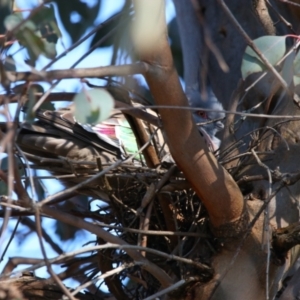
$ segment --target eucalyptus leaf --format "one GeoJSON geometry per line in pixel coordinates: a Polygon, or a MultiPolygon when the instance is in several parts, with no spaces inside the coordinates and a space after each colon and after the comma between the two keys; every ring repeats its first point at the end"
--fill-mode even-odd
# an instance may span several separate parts
{"type": "Polygon", "coordinates": [[[26,122],[31,124],[31,122],[32,124],[35,118],[35,116],[32,112],[32,109],[35,103],[35,97],[32,92],[29,91],[28,98],[29,99],[28,104],[28,108],[26,112],[26,119],[25,117],[26,122]]]}
{"type": "MultiPolygon", "coordinates": [[[[23,166],[23,164],[19,157],[15,156],[14,157],[14,164],[18,166],[18,168],[20,176],[23,176],[25,173],[23,166]]],[[[1,159],[1,167],[0,169],[6,173],[6,171],[7,173],[9,168],[8,163],[8,156],[7,156],[1,159]]]]}
{"type": "Polygon", "coordinates": [[[296,52],[295,51],[291,51],[284,60],[282,69],[281,74],[283,78],[286,82],[288,86],[290,85],[293,80],[294,73],[293,70],[293,65],[296,54],[296,52]]]}
{"type": "Polygon", "coordinates": [[[12,31],[19,23],[23,21],[23,18],[21,13],[15,13],[8,16],[4,19],[4,23],[5,27],[8,31],[12,31]]]}
{"type": "MultiPolygon", "coordinates": [[[[280,60],[284,55],[286,51],[286,36],[263,36],[253,41],[256,46],[260,51],[264,55],[271,65],[275,66],[280,60]]],[[[259,57],[254,51],[251,47],[247,46],[243,58],[241,68],[242,75],[243,79],[250,75],[254,73],[261,72],[267,70],[266,66],[264,64],[259,57]]]]}
{"type": "Polygon", "coordinates": [[[15,34],[21,44],[26,48],[30,57],[30,61],[32,65],[33,65],[40,54],[44,54],[45,52],[45,48],[44,43],[41,37],[40,37],[31,29],[27,27],[19,31],[15,34]]]}
{"type": "Polygon", "coordinates": [[[9,194],[8,193],[8,188],[6,183],[2,181],[0,181],[0,196],[5,195],[9,194]]]}
{"type": "Polygon", "coordinates": [[[57,54],[56,49],[56,44],[51,42],[46,41],[48,40],[43,40],[44,46],[44,51],[43,53],[46,57],[50,59],[54,59],[55,58],[57,54]]]}
{"type": "MultiPolygon", "coordinates": [[[[19,157],[15,156],[13,157],[14,161],[14,165],[16,166],[19,173],[20,177],[24,176],[25,172],[22,161],[21,161],[19,157]]],[[[7,174],[9,169],[9,163],[8,156],[1,158],[0,163],[1,163],[0,168],[3,172],[7,174]]],[[[6,183],[0,180],[0,195],[7,195],[8,193],[8,188],[6,183]]]]}
{"type": "Polygon", "coordinates": [[[78,122],[84,124],[95,124],[99,123],[103,121],[109,117],[114,106],[114,100],[110,93],[103,89],[93,89],[91,90],[83,91],[75,96],[74,100],[75,110],[75,117],[78,122]]]}

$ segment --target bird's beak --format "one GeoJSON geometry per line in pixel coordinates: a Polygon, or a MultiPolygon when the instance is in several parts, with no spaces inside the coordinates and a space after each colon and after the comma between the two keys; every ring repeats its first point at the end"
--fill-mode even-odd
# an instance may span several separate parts
{"type": "Polygon", "coordinates": [[[206,143],[208,147],[211,152],[216,152],[214,151],[218,150],[219,146],[214,143],[211,138],[207,133],[202,127],[198,127],[199,131],[205,140],[206,143]]]}
{"type": "Polygon", "coordinates": [[[224,128],[224,124],[220,121],[217,121],[216,124],[216,128],[217,126],[218,130],[222,130],[224,128]]]}

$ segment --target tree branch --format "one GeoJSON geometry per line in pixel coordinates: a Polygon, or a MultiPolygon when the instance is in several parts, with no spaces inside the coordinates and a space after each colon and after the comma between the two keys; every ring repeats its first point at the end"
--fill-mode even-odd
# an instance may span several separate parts
{"type": "MultiPolygon", "coordinates": [[[[217,161],[213,154],[209,151],[204,141],[201,137],[194,123],[190,111],[186,110],[159,109],[170,150],[178,165],[185,175],[208,210],[212,226],[217,227],[232,222],[240,218],[244,210],[244,203],[242,195],[238,187],[232,178],[226,171],[217,161]]],[[[141,59],[148,64],[148,72],[144,75],[157,105],[188,106],[188,102],[180,84],[177,72],[174,67],[170,48],[168,44],[165,30],[166,26],[164,16],[164,11],[160,10],[158,14],[154,14],[157,28],[155,30],[161,32],[152,51],[143,52],[139,48],[141,59]]]]}
{"type": "Polygon", "coordinates": [[[6,72],[7,78],[12,82],[21,81],[48,81],[66,79],[80,78],[84,78],[89,77],[94,78],[110,76],[125,76],[137,74],[143,74],[147,71],[148,67],[145,63],[138,63],[134,64],[114,66],[110,66],[90,68],[76,69],[69,69],[61,70],[29,72],[6,72]]]}
{"type": "Polygon", "coordinates": [[[272,246],[273,250],[277,257],[281,258],[285,258],[286,255],[289,250],[300,243],[300,222],[297,222],[286,227],[275,230],[272,235],[272,246]]]}

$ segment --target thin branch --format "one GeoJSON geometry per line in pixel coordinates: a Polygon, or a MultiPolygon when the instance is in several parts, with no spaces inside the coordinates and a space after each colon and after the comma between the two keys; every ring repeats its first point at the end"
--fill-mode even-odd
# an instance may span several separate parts
{"type": "Polygon", "coordinates": [[[68,69],[48,71],[41,71],[36,74],[29,72],[7,72],[7,76],[9,76],[11,82],[22,81],[50,81],[63,79],[84,78],[88,77],[95,78],[110,76],[126,76],[138,74],[144,74],[148,69],[147,63],[139,63],[116,66],[97,67],[93,68],[73,69],[68,69]]]}
{"type": "Polygon", "coordinates": [[[20,219],[22,218],[19,217],[15,226],[14,227],[13,232],[12,232],[10,237],[8,241],[6,246],[5,246],[1,256],[0,257],[0,262],[2,262],[4,257],[5,256],[8,249],[14,237],[20,222],[20,219]]]}
{"type": "MultiPolygon", "coordinates": [[[[135,256],[139,256],[143,259],[140,259],[135,260],[135,263],[139,263],[146,270],[151,273],[148,269],[152,263],[151,263],[137,252],[136,250],[145,251],[164,258],[167,260],[174,260],[186,264],[191,265],[204,272],[209,276],[213,275],[213,270],[208,266],[197,261],[196,261],[160,251],[150,248],[132,245],[128,244],[119,238],[115,236],[111,235],[114,239],[115,241],[119,240],[122,244],[107,242],[106,244],[89,247],[85,247],[78,249],[75,251],[69,252],[48,260],[50,264],[64,262],[68,258],[72,258],[78,255],[88,252],[92,252],[107,249],[114,249],[125,250],[131,256],[132,253],[136,253],[135,256]]],[[[24,269],[23,268],[22,272],[29,272],[45,266],[45,262],[44,260],[32,266],[24,269]]],[[[5,276],[11,276],[20,271],[16,271],[8,274],[1,274],[0,278],[3,278],[5,276]]],[[[158,271],[160,268],[154,265],[158,271]]],[[[95,225],[95,230],[93,231],[98,231],[95,225]]],[[[107,236],[111,234],[106,232],[107,236]]],[[[164,271],[161,272],[165,273],[164,271]]]]}
{"type": "MultiPolygon", "coordinates": [[[[266,300],[270,299],[269,298],[269,279],[270,259],[270,254],[271,256],[270,249],[270,234],[269,213],[269,205],[267,205],[265,209],[264,221],[263,236],[263,240],[262,245],[264,244],[266,239],[267,254],[266,275],[266,300]]],[[[259,166],[263,167],[267,171],[268,177],[269,186],[268,193],[268,198],[272,193],[272,178],[271,171],[269,167],[263,163],[261,161],[255,152],[254,149],[250,149],[253,154],[259,166]]]]}
{"type": "Polygon", "coordinates": [[[156,265],[150,262],[146,259],[139,253],[133,248],[120,238],[107,232],[99,227],[81,219],[82,218],[75,217],[69,214],[51,208],[44,205],[40,208],[42,213],[62,222],[72,225],[78,228],[86,230],[97,235],[97,236],[110,243],[117,244],[119,248],[121,246],[127,247],[126,245],[130,247],[127,251],[128,255],[134,260],[143,264],[143,268],[153,275],[161,284],[164,288],[172,284],[172,279],[166,274],[164,270],[160,268],[156,265]]]}
{"type": "Polygon", "coordinates": [[[300,7],[300,4],[298,3],[287,0],[278,0],[278,1],[292,5],[298,7],[300,7]]]}
{"type": "Polygon", "coordinates": [[[49,261],[47,257],[46,251],[43,243],[42,236],[42,229],[40,219],[40,213],[38,209],[36,209],[35,214],[35,223],[36,221],[37,234],[41,250],[47,269],[49,273],[55,281],[60,288],[65,294],[68,298],[72,300],[76,300],[71,293],[65,286],[53,270],[52,266],[49,261]]]}
{"type": "MultiPolygon", "coordinates": [[[[191,107],[187,105],[186,106],[170,105],[152,105],[150,106],[142,106],[145,108],[150,108],[164,110],[181,110],[196,111],[200,109],[204,111],[211,112],[222,112],[226,114],[229,114],[240,115],[244,117],[266,118],[273,119],[283,119],[300,120],[300,115],[293,115],[295,116],[287,115],[277,115],[259,114],[242,112],[222,110],[223,111],[212,109],[206,109],[199,107],[191,107]]],[[[133,109],[132,110],[137,109],[139,108],[133,107],[135,108],[128,108],[124,109],[120,108],[121,111],[133,109]]]]}
{"type": "Polygon", "coordinates": [[[161,290],[158,292],[148,297],[143,299],[143,300],[147,300],[160,299],[159,297],[160,297],[172,291],[173,291],[186,283],[186,280],[182,280],[184,279],[181,280],[169,287],[165,289],[161,290]]]}
{"type": "Polygon", "coordinates": [[[292,24],[285,19],[273,6],[270,2],[269,0],[266,0],[266,2],[268,5],[280,20],[282,22],[295,34],[297,34],[295,30],[293,28],[292,24]]]}
{"type": "Polygon", "coordinates": [[[137,263],[126,263],[112,270],[105,272],[105,273],[98,276],[92,280],[85,283],[77,287],[71,294],[74,296],[82,290],[88,287],[92,284],[97,282],[98,280],[107,278],[108,277],[112,276],[121,272],[126,269],[131,268],[137,265],[139,265],[138,261],[137,263]]]}
{"type": "Polygon", "coordinates": [[[282,259],[285,259],[286,255],[287,252],[293,247],[299,244],[300,244],[300,223],[298,222],[297,222],[286,227],[277,229],[273,232],[272,241],[272,247],[275,254],[282,259]]]}

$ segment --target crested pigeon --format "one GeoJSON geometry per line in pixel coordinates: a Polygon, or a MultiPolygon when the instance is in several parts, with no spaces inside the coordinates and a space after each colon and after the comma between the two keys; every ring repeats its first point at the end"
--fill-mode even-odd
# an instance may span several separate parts
{"type": "Polygon", "coordinates": [[[199,90],[193,87],[194,88],[187,88],[187,96],[189,103],[190,107],[197,109],[192,111],[192,115],[201,135],[203,136],[206,142],[209,149],[213,152],[217,151],[219,149],[221,142],[215,135],[225,127],[222,121],[225,117],[225,113],[223,111],[223,107],[222,105],[215,96],[210,87],[207,88],[207,94],[206,99],[202,98],[199,90]]]}
{"type": "MultiPolygon", "coordinates": [[[[76,122],[71,109],[63,109],[55,111],[38,110],[36,116],[38,120],[31,124],[26,122],[19,131],[17,139],[17,143],[27,156],[29,160],[46,169],[68,186],[81,182],[84,176],[94,174],[99,171],[99,157],[100,159],[100,164],[105,166],[134,153],[138,150],[135,133],[133,134],[132,127],[122,112],[118,110],[114,110],[110,119],[94,126],[87,124],[80,124],[76,122]],[[51,159],[56,159],[52,163],[51,159]]],[[[206,124],[205,122],[223,118],[222,106],[215,97],[209,96],[210,101],[205,101],[200,97],[200,93],[195,90],[190,90],[187,95],[190,105],[194,108],[196,107],[200,109],[193,112],[193,116],[196,123],[200,123],[198,127],[206,142],[212,152],[219,148],[220,140],[214,135],[223,128],[223,123],[219,120],[206,124]],[[213,109],[217,111],[204,111],[200,108],[209,109],[213,109]]],[[[159,160],[166,161],[164,157],[171,156],[164,144],[163,135],[158,131],[153,141],[156,151],[160,156],[159,160]]],[[[145,165],[145,159],[143,155],[137,155],[133,160],[133,165],[139,166],[145,165]]],[[[148,137],[153,131],[153,127],[150,131],[149,124],[143,123],[148,132],[148,137]]],[[[104,196],[96,192],[95,194],[100,197],[104,196]]],[[[85,188],[91,188],[96,185],[94,184],[85,188]]],[[[169,162],[175,162],[171,157],[169,162]]]]}

